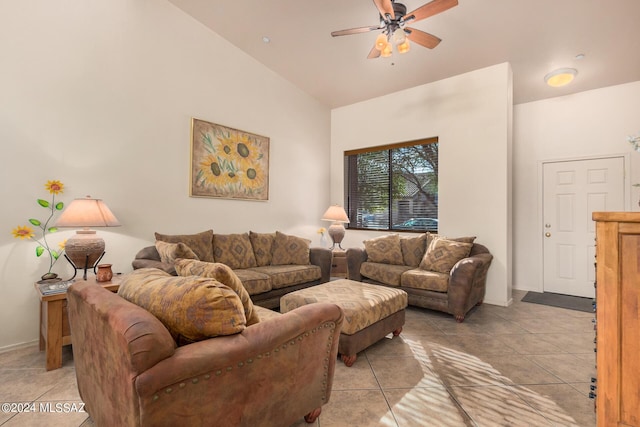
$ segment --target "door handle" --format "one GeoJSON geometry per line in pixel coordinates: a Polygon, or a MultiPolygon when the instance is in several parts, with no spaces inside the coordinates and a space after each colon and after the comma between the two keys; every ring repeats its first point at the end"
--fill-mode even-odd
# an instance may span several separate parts
{"type": "Polygon", "coordinates": [[[545,235],[546,237],[550,237],[551,235],[551,233],[550,232],[546,232],[545,235]]]}

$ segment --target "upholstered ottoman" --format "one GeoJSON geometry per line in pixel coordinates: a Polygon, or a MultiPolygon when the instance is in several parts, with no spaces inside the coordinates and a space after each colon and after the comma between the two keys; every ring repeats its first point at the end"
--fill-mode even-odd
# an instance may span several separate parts
{"type": "Polygon", "coordinates": [[[341,307],[344,313],[344,320],[339,341],[338,352],[346,366],[352,366],[356,359],[358,353],[391,333],[395,336],[400,334],[405,321],[405,309],[408,303],[408,297],[406,292],[402,290],[388,287],[369,284],[345,279],[341,279],[292,292],[285,295],[280,299],[280,312],[285,313],[306,304],[322,302],[331,302],[341,307]]]}

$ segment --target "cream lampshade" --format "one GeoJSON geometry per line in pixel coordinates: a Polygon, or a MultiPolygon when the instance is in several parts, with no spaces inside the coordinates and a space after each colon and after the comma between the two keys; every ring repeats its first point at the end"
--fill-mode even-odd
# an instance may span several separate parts
{"type": "Polygon", "coordinates": [[[345,211],[341,206],[335,205],[329,207],[322,217],[322,220],[334,222],[329,228],[328,232],[333,242],[331,249],[334,249],[336,245],[341,249],[343,249],[340,244],[344,237],[345,233],[345,229],[342,223],[349,223],[350,221],[345,211]]]}
{"type": "Polygon", "coordinates": [[[84,269],[84,281],[87,277],[87,270],[95,267],[104,254],[105,244],[104,240],[96,235],[96,231],[89,229],[89,227],[109,227],[120,226],[119,222],[115,216],[101,199],[94,199],[89,196],[85,198],[74,199],[58,218],[55,225],[59,227],[82,227],[82,230],[78,230],[74,236],[68,239],[65,245],[65,256],[77,272],[78,269],[84,269]]]}

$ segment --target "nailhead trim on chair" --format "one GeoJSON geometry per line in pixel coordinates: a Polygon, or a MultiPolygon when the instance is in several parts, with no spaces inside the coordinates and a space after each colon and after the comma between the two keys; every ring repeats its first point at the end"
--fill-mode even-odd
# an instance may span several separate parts
{"type": "MultiPolygon", "coordinates": [[[[306,332],[289,342],[284,344],[280,347],[273,349],[273,353],[279,353],[280,349],[286,350],[287,346],[293,346],[298,342],[302,342],[303,336],[308,338],[310,334],[314,334],[321,328],[330,328],[330,333],[327,346],[326,354],[329,355],[331,351],[333,336],[335,329],[335,322],[328,322],[317,328],[313,328],[310,332],[306,332]]],[[[323,380],[322,401],[326,403],[327,399],[326,391],[328,373],[329,357],[324,357],[324,371],[323,375],[325,379],[323,380]]],[[[256,359],[260,360],[264,357],[270,357],[272,352],[268,351],[264,353],[257,355],[256,359]]],[[[174,391],[172,387],[168,387],[164,389],[164,394],[170,394],[174,391]]],[[[160,393],[155,393],[152,399],[154,402],[159,400],[160,396],[160,393]]],[[[195,385],[199,383],[198,377],[196,377],[191,379],[191,383],[195,385]]],[[[181,389],[186,387],[187,383],[183,381],[177,385],[181,389]]],[[[215,370],[215,376],[221,376],[223,372],[221,369],[215,370]]],[[[209,380],[212,374],[208,373],[202,376],[205,380],[209,380]]],[[[234,368],[230,366],[225,368],[225,372],[231,372],[234,368]]],[[[246,362],[238,362],[238,368],[242,368],[246,362]]],[[[251,358],[246,360],[247,364],[251,364],[255,361],[251,358]]]]}

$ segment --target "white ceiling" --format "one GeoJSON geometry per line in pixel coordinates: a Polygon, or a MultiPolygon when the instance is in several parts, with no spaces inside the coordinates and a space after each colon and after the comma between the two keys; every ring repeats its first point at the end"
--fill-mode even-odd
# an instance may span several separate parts
{"type": "MultiPolygon", "coordinates": [[[[169,0],[175,5],[266,66],[331,108],[339,107],[504,62],[510,62],[513,70],[514,100],[516,104],[640,80],[640,0],[459,0],[458,6],[411,25],[443,39],[433,51],[412,43],[410,52],[401,55],[396,52],[389,58],[366,59],[379,31],[332,38],[331,31],[379,24],[377,9],[372,0],[169,0]],[[544,74],[561,67],[578,68],[578,75],[572,84],[563,88],[548,88],[543,81],[544,74]],[[263,43],[263,36],[269,36],[270,43],[263,43]],[[584,59],[576,59],[577,54],[584,54],[584,59]]],[[[412,12],[428,0],[399,0],[412,12]]]]}

